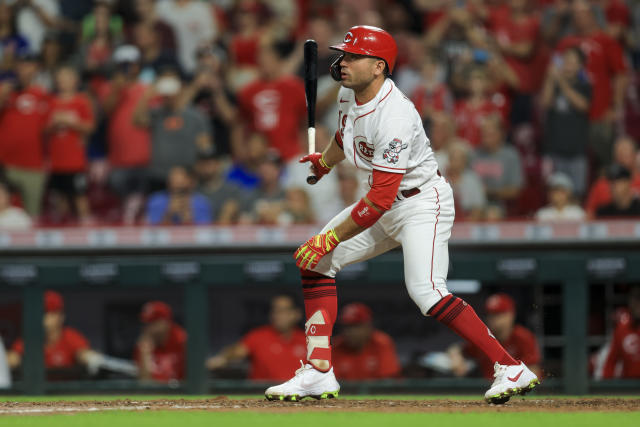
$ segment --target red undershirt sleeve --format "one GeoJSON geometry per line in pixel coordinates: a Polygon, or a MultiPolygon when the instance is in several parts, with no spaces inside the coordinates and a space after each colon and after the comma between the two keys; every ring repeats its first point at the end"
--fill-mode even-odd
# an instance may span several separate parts
{"type": "Polygon", "coordinates": [[[397,195],[404,174],[398,173],[387,172],[376,169],[374,169],[372,173],[372,185],[366,197],[370,201],[377,207],[385,211],[390,209],[397,195]]]}

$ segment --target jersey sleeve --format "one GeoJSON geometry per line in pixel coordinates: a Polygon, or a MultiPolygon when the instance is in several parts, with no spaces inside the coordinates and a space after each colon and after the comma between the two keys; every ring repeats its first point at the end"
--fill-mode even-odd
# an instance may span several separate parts
{"type": "Polygon", "coordinates": [[[259,335],[259,330],[252,330],[247,333],[242,339],[242,343],[247,349],[249,355],[254,354],[259,345],[260,338],[259,335]]]}
{"type": "Polygon", "coordinates": [[[616,40],[609,38],[609,43],[607,43],[607,47],[606,52],[608,64],[610,69],[613,74],[620,74],[626,71],[626,67],[623,50],[619,43],[616,40]]]}
{"type": "Polygon", "coordinates": [[[400,372],[400,365],[398,361],[394,341],[387,335],[385,334],[381,336],[379,349],[380,368],[378,373],[380,378],[396,377],[400,372]]]}
{"type": "Polygon", "coordinates": [[[90,348],[89,341],[79,332],[73,329],[68,329],[65,339],[67,340],[67,342],[76,354],[79,351],[88,349],[90,348]]]}
{"type": "Polygon", "coordinates": [[[79,116],[84,122],[89,123],[94,123],[94,118],[93,107],[88,97],[83,95],[81,98],[81,101],[79,105],[79,116]]]}
{"type": "Polygon", "coordinates": [[[528,365],[535,365],[541,363],[541,356],[539,346],[536,338],[534,334],[528,330],[524,330],[522,339],[521,343],[522,347],[522,353],[520,357],[521,361],[528,365]]]}
{"type": "Polygon", "coordinates": [[[619,324],[614,333],[614,335],[611,341],[605,362],[602,375],[604,379],[609,379],[614,377],[615,369],[617,363],[620,357],[621,335],[621,328],[619,324]]]}
{"type": "Polygon", "coordinates": [[[404,118],[393,118],[382,122],[383,126],[374,138],[374,155],[372,164],[373,169],[388,172],[404,174],[407,169],[409,157],[411,149],[410,145],[413,138],[413,126],[411,122],[404,118]]]}

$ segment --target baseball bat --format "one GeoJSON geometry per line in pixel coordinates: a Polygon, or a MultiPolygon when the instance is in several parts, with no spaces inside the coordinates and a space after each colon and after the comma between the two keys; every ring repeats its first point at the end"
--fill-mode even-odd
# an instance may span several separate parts
{"type": "MultiPolygon", "coordinates": [[[[317,41],[309,39],[305,42],[304,47],[305,90],[308,118],[308,154],[315,153],[315,115],[316,105],[317,83],[317,41]]],[[[316,183],[318,179],[311,171],[307,178],[307,183],[311,185],[316,183]]]]}

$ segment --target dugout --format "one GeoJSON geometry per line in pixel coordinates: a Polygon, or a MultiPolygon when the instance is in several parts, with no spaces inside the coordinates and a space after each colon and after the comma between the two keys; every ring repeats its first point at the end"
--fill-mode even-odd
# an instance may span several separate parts
{"type": "MultiPolygon", "coordinates": [[[[23,377],[8,391],[35,394],[50,392],[122,391],[181,392],[197,393],[260,390],[263,385],[235,379],[211,378],[204,372],[203,361],[210,354],[212,334],[226,342],[243,329],[236,319],[251,323],[259,321],[259,315],[247,320],[240,306],[228,301],[235,295],[251,295],[246,300],[260,310],[260,302],[271,293],[286,289],[297,293],[300,278],[290,253],[316,228],[303,226],[284,228],[245,227],[235,228],[216,227],[52,229],[0,234],[0,295],[4,301],[17,300],[22,307],[20,314],[25,345],[23,377]],[[42,294],[45,289],[55,289],[71,296],[71,301],[86,302],[85,310],[91,313],[101,302],[116,299],[130,301],[152,295],[171,300],[189,335],[186,380],[180,384],[141,384],[132,380],[46,382],[42,354],[42,294]]],[[[624,284],[640,283],[640,225],[632,220],[558,225],[544,225],[523,222],[494,224],[456,224],[450,247],[451,256],[449,280],[478,281],[486,291],[501,289],[516,295],[523,316],[531,315],[546,356],[551,354],[556,362],[540,390],[576,394],[640,390],[640,380],[593,381],[588,374],[589,353],[604,343],[607,331],[594,335],[589,333],[592,313],[599,312],[606,316],[617,305],[624,303],[624,284]]],[[[402,280],[402,253],[394,250],[374,260],[345,270],[338,280],[340,302],[352,301],[367,290],[375,312],[382,313],[386,309],[405,313],[405,321],[398,317],[389,320],[398,329],[420,334],[436,323],[422,319],[406,294],[402,280]]],[[[373,393],[400,391],[439,392],[450,390],[479,392],[487,383],[481,379],[456,379],[435,377],[343,384],[345,391],[373,393]]],[[[471,294],[463,296],[477,306],[478,299],[471,294]]]]}

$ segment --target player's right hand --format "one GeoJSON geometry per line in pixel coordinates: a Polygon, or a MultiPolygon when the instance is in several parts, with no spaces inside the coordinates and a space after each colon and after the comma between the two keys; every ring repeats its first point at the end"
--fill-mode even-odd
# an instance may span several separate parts
{"type": "Polygon", "coordinates": [[[310,270],[316,267],[321,258],[333,250],[340,242],[333,228],[327,232],[323,234],[319,234],[312,237],[306,242],[298,248],[294,254],[294,258],[296,259],[296,265],[301,269],[305,269],[310,270]]]}
{"type": "Polygon", "coordinates": [[[307,154],[298,161],[301,163],[311,162],[311,169],[313,173],[318,180],[323,176],[327,174],[331,171],[332,167],[329,167],[325,161],[322,153],[315,152],[317,153],[307,154]]]}

